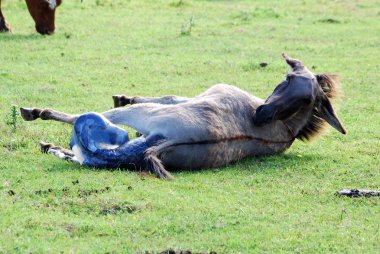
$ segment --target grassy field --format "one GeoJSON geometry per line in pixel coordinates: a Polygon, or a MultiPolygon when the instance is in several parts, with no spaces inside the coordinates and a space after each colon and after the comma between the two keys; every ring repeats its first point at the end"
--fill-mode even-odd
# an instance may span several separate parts
{"type": "Polygon", "coordinates": [[[375,0],[309,1],[209,1],[171,0],[167,1],[107,0],[64,1],[57,11],[55,36],[40,36],[34,30],[34,25],[23,1],[7,0],[3,5],[3,11],[13,29],[13,34],[0,34],[0,253],[123,253],[157,252],[171,247],[178,250],[190,249],[195,252],[244,253],[378,253],[380,246],[380,198],[349,198],[334,196],[335,192],[343,188],[380,189],[380,2],[375,0]],[[112,94],[155,96],[170,94],[194,96],[216,83],[230,83],[265,99],[289,70],[279,55],[283,52],[302,60],[317,73],[338,73],[341,77],[345,97],[339,102],[339,116],[348,131],[346,136],[332,130],[324,137],[312,143],[297,142],[283,155],[246,159],[228,167],[191,172],[175,172],[175,181],[164,181],[121,170],[109,171],[81,167],[41,153],[38,144],[41,140],[68,147],[72,127],[60,123],[43,121],[25,122],[19,117],[12,117],[12,106],[51,108],[70,113],[94,111],[101,112],[112,108],[112,94]],[[261,62],[269,63],[266,68],[259,67],[261,62]],[[16,127],[11,123],[16,118],[16,127]]]}

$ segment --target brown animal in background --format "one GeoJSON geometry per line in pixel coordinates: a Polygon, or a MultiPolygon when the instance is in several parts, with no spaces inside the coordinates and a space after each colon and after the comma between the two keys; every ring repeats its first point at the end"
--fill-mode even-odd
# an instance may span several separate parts
{"type": "MultiPolygon", "coordinates": [[[[57,7],[61,4],[62,0],[26,0],[27,7],[32,17],[35,22],[35,27],[38,33],[45,35],[45,34],[49,35],[55,32],[55,11],[57,7]]],[[[11,28],[5,19],[2,13],[1,6],[1,0],[0,1],[0,32],[11,32],[11,28]]]]}

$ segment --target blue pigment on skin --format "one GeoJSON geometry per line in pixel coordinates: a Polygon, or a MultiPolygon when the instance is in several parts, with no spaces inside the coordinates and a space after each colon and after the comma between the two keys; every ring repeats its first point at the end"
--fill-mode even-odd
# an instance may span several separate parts
{"type": "Polygon", "coordinates": [[[96,113],[87,113],[79,117],[74,124],[72,136],[70,143],[71,150],[76,144],[80,149],[84,158],[83,165],[97,167],[105,167],[109,168],[122,167],[134,169],[141,169],[145,166],[144,157],[145,151],[151,146],[156,144],[163,138],[157,136],[146,138],[144,136],[130,140],[129,141],[128,132],[112,124],[111,122],[101,115],[96,113]]]}

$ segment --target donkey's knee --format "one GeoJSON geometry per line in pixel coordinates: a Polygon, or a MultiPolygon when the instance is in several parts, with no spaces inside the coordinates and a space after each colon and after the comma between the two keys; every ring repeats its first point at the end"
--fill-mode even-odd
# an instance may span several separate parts
{"type": "Polygon", "coordinates": [[[134,98],[135,97],[130,97],[123,95],[115,95],[113,96],[112,97],[114,102],[114,106],[115,108],[120,107],[127,106],[125,105],[133,104],[134,98]]]}
{"type": "Polygon", "coordinates": [[[42,120],[50,120],[52,119],[53,111],[50,109],[46,109],[42,110],[39,116],[42,120]]]}

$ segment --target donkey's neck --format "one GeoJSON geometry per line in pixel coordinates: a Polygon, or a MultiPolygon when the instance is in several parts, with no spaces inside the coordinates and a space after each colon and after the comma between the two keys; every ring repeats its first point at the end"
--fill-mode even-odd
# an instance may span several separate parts
{"type": "Polygon", "coordinates": [[[292,134],[295,139],[302,130],[308,123],[312,115],[312,111],[308,110],[301,110],[300,112],[296,113],[296,114],[285,121],[284,122],[284,123],[292,134]]]}
{"type": "Polygon", "coordinates": [[[255,138],[263,140],[267,142],[268,143],[278,144],[283,143],[287,143],[291,144],[294,140],[295,136],[294,136],[292,131],[288,125],[281,121],[276,121],[269,124],[261,126],[262,127],[254,127],[254,134],[255,138]]]}

